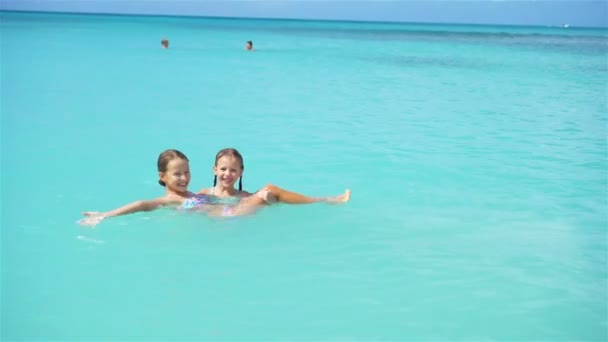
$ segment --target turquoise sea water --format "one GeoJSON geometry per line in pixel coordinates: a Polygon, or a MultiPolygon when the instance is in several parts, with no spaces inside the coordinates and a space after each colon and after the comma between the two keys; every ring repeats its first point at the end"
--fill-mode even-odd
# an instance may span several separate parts
{"type": "Polygon", "coordinates": [[[1,340],[608,340],[607,201],[608,31],[600,29],[370,23],[45,14],[0,12],[1,84],[1,340]],[[133,200],[159,197],[163,190],[157,183],[156,158],[163,149],[177,148],[189,155],[193,176],[191,191],[211,186],[214,153],[225,147],[237,147],[245,157],[244,187],[251,191],[270,183],[318,197],[353,189],[352,201],[345,205],[275,206],[248,218],[222,220],[161,210],[110,219],[92,229],[75,224],[85,210],[108,210],[133,200]],[[244,41],[252,39],[257,52],[243,52],[244,41]],[[170,50],[160,49],[160,38],[169,37],[170,50]]]}

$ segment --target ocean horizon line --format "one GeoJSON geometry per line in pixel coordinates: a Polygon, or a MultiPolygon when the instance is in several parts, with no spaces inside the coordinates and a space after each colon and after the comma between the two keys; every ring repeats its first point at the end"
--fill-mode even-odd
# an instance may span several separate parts
{"type": "Polygon", "coordinates": [[[439,26],[441,25],[456,26],[490,27],[521,28],[544,28],[586,30],[605,30],[608,34],[608,26],[603,27],[599,26],[575,26],[565,23],[561,26],[557,25],[532,25],[510,24],[474,23],[440,22],[391,21],[371,20],[328,19],[300,18],[257,17],[229,16],[213,16],[197,15],[175,14],[157,14],[135,13],[95,12],[57,11],[41,11],[10,9],[0,9],[0,13],[4,12],[11,13],[53,14],[66,15],[79,15],[129,17],[164,18],[196,18],[218,20],[247,20],[254,21],[258,20],[273,21],[317,22],[332,23],[351,23],[377,25],[381,24],[402,25],[439,26]]]}

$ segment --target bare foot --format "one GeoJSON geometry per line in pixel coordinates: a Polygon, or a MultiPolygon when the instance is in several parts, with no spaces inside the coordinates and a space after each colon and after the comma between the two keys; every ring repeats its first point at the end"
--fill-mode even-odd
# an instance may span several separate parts
{"type": "Polygon", "coordinates": [[[334,204],[344,203],[349,201],[350,200],[351,192],[349,189],[347,189],[344,194],[332,197],[328,197],[326,200],[327,203],[334,204]]]}

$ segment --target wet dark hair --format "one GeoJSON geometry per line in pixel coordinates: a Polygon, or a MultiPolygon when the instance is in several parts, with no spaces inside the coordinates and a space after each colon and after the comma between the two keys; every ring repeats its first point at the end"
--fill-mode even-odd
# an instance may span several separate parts
{"type": "Polygon", "coordinates": [[[251,40],[247,41],[246,44],[248,44],[252,46],[253,46],[253,44],[251,40]]]}
{"type": "MultiPolygon", "coordinates": [[[[225,156],[231,156],[237,159],[238,159],[241,164],[241,170],[244,170],[244,164],[242,155],[236,149],[232,148],[227,148],[220,150],[216,155],[215,160],[215,164],[213,165],[217,166],[217,163],[219,159],[225,156]]],[[[239,180],[239,186],[238,190],[242,192],[242,174],[239,180]]],[[[214,188],[217,184],[217,176],[214,175],[214,179],[213,184],[214,188]]]]}
{"type": "MultiPolygon", "coordinates": [[[[181,159],[187,161],[189,161],[185,154],[175,149],[168,149],[161,153],[158,158],[157,165],[158,172],[166,172],[169,162],[175,159],[181,159]]],[[[164,187],[166,186],[165,182],[159,179],[159,184],[164,187]]]]}

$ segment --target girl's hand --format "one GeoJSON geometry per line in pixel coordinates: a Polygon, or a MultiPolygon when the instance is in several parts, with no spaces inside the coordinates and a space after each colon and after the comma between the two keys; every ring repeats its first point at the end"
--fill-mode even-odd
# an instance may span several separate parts
{"type": "Polygon", "coordinates": [[[83,215],[87,217],[76,222],[79,224],[83,226],[94,226],[100,223],[105,217],[102,213],[98,212],[83,212],[83,215]]]}

